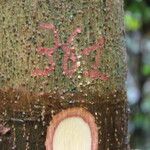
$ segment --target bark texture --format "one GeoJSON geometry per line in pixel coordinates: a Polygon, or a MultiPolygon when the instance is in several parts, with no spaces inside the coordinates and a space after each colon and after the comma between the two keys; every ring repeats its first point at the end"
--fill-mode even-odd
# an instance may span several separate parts
{"type": "Polygon", "coordinates": [[[123,0],[33,0],[0,0],[0,91],[0,118],[1,124],[6,124],[6,126],[11,127],[11,133],[1,137],[0,146],[2,150],[12,149],[24,149],[39,150],[45,149],[44,144],[46,136],[46,129],[53,116],[64,109],[75,107],[82,107],[92,113],[96,120],[99,130],[99,150],[124,150],[128,149],[127,130],[127,105],[125,88],[126,66],[126,55],[123,37],[124,30],[123,19],[123,0]],[[33,76],[33,72],[38,66],[42,71],[46,67],[53,67],[49,64],[52,57],[55,65],[51,72],[49,70],[48,75],[33,76]],[[36,51],[41,47],[51,48],[57,46],[52,56],[42,55],[47,54],[45,49],[40,53],[36,51]],[[42,24],[51,24],[50,30],[39,27],[42,24]],[[70,47],[74,47],[73,51],[70,55],[66,52],[70,47]],[[98,40],[104,38],[106,43],[102,44],[98,40]],[[58,33],[60,42],[57,44],[57,34],[58,33]],[[66,43],[71,35],[69,46],[66,43]],[[92,74],[85,72],[93,69],[92,74]],[[71,70],[74,64],[77,64],[74,70],[71,70]],[[94,45],[91,49],[97,49],[91,52],[90,47],[94,45]],[[92,65],[97,62],[94,67],[92,65]],[[77,33],[72,32],[77,31],[77,33]],[[88,50],[90,51],[88,55],[88,50]]]}

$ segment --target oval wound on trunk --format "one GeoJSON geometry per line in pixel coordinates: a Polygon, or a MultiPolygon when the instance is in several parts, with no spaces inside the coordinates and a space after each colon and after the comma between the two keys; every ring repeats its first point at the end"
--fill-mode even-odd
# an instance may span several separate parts
{"type": "Polygon", "coordinates": [[[98,131],[97,126],[95,122],[95,120],[92,114],[82,108],[72,108],[63,111],[54,116],[52,121],[51,122],[49,128],[48,126],[46,141],[45,143],[46,147],[47,150],[80,150],[97,150],[98,148],[98,131]]]}

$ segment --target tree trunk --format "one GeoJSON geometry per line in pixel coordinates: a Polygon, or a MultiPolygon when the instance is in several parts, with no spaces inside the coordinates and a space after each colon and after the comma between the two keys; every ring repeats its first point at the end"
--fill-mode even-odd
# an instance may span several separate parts
{"type": "Polygon", "coordinates": [[[127,105],[125,87],[126,65],[125,55],[126,56],[123,38],[124,27],[123,22],[123,0],[60,0],[14,0],[9,1],[1,0],[0,5],[1,14],[0,17],[0,124],[11,129],[9,134],[1,135],[0,146],[2,150],[13,149],[30,149],[32,150],[37,149],[57,150],[60,146],[62,150],[124,150],[128,149],[127,132],[127,105]]]}

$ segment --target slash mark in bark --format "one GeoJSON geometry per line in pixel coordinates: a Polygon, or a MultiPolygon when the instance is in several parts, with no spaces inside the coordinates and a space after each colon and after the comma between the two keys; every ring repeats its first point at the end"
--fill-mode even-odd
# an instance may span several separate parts
{"type": "Polygon", "coordinates": [[[11,129],[3,126],[5,125],[0,124],[0,136],[3,135],[7,134],[10,130],[11,129]]]}

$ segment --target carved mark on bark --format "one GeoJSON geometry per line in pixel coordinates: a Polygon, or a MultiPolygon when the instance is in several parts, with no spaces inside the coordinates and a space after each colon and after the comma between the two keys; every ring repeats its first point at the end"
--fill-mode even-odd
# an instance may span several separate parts
{"type": "MultiPolygon", "coordinates": [[[[41,70],[38,68],[37,68],[32,72],[32,76],[39,76],[44,77],[42,76],[47,76],[55,70],[56,65],[54,61],[53,60],[53,56],[54,52],[56,52],[58,48],[61,48],[63,50],[64,54],[63,60],[62,64],[63,74],[69,77],[72,77],[77,70],[80,65],[80,64],[76,63],[78,62],[78,60],[75,49],[73,45],[73,42],[76,36],[81,33],[81,28],[78,28],[75,30],[73,32],[67,40],[67,42],[65,43],[60,43],[58,31],[54,25],[52,24],[48,24],[44,23],[39,26],[43,29],[50,30],[53,32],[54,36],[54,45],[52,48],[48,48],[42,47],[37,48],[37,50],[40,54],[45,55],[49,58],[49,67],[47,67],[43,70],[41,70]],[[72,62],[71,66],[68,66],[69,62],[70,61],[72,62]]],[[[86,78],[87,77],[95,79],[100,79],[104,81],[109,79],[107,75],[100,72],[98,68],[99,68],[100,62],[100,58],[102,55],[103,49],[105,42],[105,40],[102,36],[98,41],[91,46],[88,47],[84,49],[80,52],[81,55],[90,56],[90,53],[94,51],[96,51],[95,62],[92,66],[92,68],[93,69],[84,71],[83,74],[86,78]]]]}

